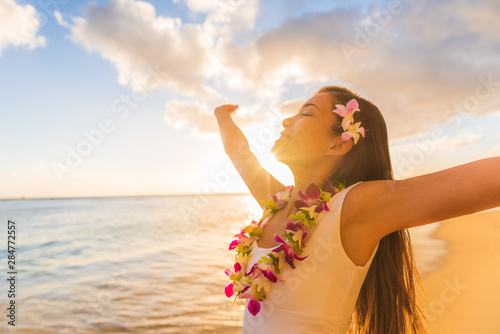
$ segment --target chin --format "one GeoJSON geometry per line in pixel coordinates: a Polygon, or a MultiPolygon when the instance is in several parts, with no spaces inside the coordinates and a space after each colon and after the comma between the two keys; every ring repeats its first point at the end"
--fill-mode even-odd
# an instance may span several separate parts
{"type": "Polygon", "coordinates": [[[291,169],[298,166],[311,166],[311,165],[312,161],[317,161],[318,157],[306,153],[294,151],[286,150],[284,146],[276,145],[271,148],[270,151],[273,155],[276,160],[286,165],[291,169]]]}
{"type": "Polygon", "coordinates": [[[291,155],[286,152],[280,147],[276,145],[271,148],[270,153],[273,154],[273,155],[276,160],[277,161],[285,164],[288,166],[292,159],[291,155]]]}
{"type": "Polygon", "coordinates": [[[271,151],[270,151],[273,156],[277,162],[283,163],[287,164],[286,163],[280,154],[278,154],[274,151],[271,148],[271,151]]]}
{"type": "Polygon", "coordinates": [[[282,161],[283,153],[283,147],[277,140],[274,145],[270,150],[270,153],[273,154],[273,155],[277,161],[284,162],[282,161]]]}
{"type": "Polygon", "coordinates": [[[292,145],[286,145],[289,143],[278,140],[270,150],[270,152],[278,162],[284,163],[286,165],[290,168],[294,165],[302,163],[300,157],[304,158],[305,154],[300,152],[292,145]]]}

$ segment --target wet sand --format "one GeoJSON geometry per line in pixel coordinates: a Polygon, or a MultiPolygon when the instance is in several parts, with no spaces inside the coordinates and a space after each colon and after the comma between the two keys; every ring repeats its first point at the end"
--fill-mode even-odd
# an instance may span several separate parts
{"type": "Polygon", "coordinates": [[[500,211],[488,211],[469,215],[443,221],[432,236],[446,241],[449,252],[437,259],[440,269],[427,273],[422,276],[425,297],[420,296],[422,303],[422,307],[427,318],[430,333],[435,334],[496,334],[500,333],[500,211]]]}

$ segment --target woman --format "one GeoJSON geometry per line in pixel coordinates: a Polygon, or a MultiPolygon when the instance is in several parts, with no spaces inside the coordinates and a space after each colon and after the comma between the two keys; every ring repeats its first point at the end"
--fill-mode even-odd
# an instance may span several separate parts
{"type": "Polygon", "coordinates": [[[403,180],[393,180],[385,121],[376,106],[346,88],[328,85],[320,89],[300,107],[297,114],[282,121],[284,130],[272,149],[277,160],[286,164],[294,174],[294,186],[286,187],[264,170],[250,150],[247,139],[230,118],[237,105],[223,105],[215,110],[225,150],[254,197],[264,209],[264,217],[258,222],[254,221],[240,232],[229,247],[238,253],[234,268],[226,270],[230,280],[225,295],[246,299],[243,333],[425,333],[425,319],[416,302],[416,283],[421,284],[415,265],[409,235],[407,229],[500,206],[500,157],[484,159],[433,173],[403,180]]]}

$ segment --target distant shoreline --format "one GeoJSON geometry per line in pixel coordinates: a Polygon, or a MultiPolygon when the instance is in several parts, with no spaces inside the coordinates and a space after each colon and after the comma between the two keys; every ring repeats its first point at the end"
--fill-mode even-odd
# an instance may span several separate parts
{"type": "Polygon", "coordinates": [[[191,193],[189,194],[162,194],[154,195],[156,194],[148,195],[120,195],[98,196],[87,196],[65,197],[24,197],[4,198],[0,198],[0,201],[25,200],[40,200],[63,199],[97,199],[101,198],[105,199],[114,198],[123,198],[146,197],[169,197],[192,196],[219,196],[224,195],[222,196],[237,195],[250,195],[250,193],[205,193],[207,194],[201,193],[191,193]]]}

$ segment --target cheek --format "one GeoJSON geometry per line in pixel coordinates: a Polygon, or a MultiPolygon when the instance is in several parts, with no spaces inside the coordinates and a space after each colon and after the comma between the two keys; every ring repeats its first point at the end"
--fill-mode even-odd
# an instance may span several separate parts
{"type": "Polygon", "coordinates": [[[330,130],[322,126],[312,126],[297,132],[296,140],[296,144],[303,148],[305,150],[310,150],[311,153],[316,152],[321,152],[328,146],[329,140],[331,137],[330,130]]]}
{"type": "Polygon", "coordinates": [[[299,125],[296,132],[305,140],[312,142],[321,142],[330,137],[331,133],[331,129],[321,122],[321,120],[317,120],[314,122],[309,122],[308,124],[304,123],[299,125]]]}

